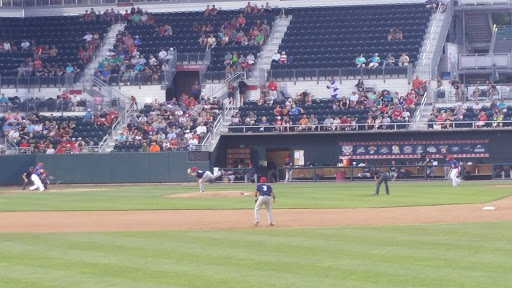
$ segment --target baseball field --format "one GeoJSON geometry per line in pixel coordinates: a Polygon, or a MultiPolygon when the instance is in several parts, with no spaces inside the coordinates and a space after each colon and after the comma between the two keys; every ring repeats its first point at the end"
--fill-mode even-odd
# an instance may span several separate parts
{"type": "Polygon", "coordinates": [[[205,193],[197,193],[198,188],[190,184],[134,185],[57,185],[47,192],[25,192],[16,187],[0,187],[0,287],[263,287],[511,287],[512,253],[512,182],[502,181],[465,182],[453,189],[448,181],[429,182],[390,182],[391,195],[374,196],[374,182],[273,184],[278,200],[273,207],[275,227],[268,227],[265,208],[260,211],[260,226],[253,227],[254,184],[207,184],[205,193]],[[492,206],[496,210],[481,210],[486,206],[492,206]]]}

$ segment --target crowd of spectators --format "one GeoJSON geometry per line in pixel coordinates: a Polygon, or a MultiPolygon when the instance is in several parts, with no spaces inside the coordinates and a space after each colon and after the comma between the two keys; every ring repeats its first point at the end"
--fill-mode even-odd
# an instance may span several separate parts
{"type": "Polygon", "coordinates": [[[371,68],[376,68],[380,66],[388,67],[397,66],[404,67],[409,65],[410,59],[407,55],[407,53],[403,52],[397,61],[390,52],[383,61],[380,57],[379,53],[375,53],[371,58],[367,59],[365,58],[364,54],[360,54],[360,56],[355,59],[355,63],[357,68],[362,68],[366,67],[371,68]]]}
{"type": "Polygon", "coordinates": [[[166,49],[162,48],[160,52],[156,55],[145,55],[140,53],[137,47],[142,44],[142,40],[140,36],[132,37],[128,31],[119,31],[116,37],[117,48],[109,50],[104,58],[96,68],[94,72],[94,76],[108,83],[113,75],[118,75],[120,81],[126,85],[134,85],[139,78],[141,83],[151,85],[157,84],[161,82],[164,76],[163,74],[170,69],[168,64],[169,60],[176,56],[173,48],[166,49]]]}
{"type": "Polygon", "coordinates": [[[18,112],[13,113],[8,111],[3,119],[2,128],[4,136],[19,147],[30,151],[30,153],[39,154],[83,153],[88,152],[88,146],[97,146],[102,139],[91,137],[84,138],[75,136],[80,128],[80,126],[97,127],[108,127],[117,119],[118,115],[115,110],[101,112],[97,111],[93,113],[90,110],[85,113],[83,117],[79,117],[74,120],[67,121],[59,117],[52,114],[49,116],[43,116],[34,111],[23,116],[18,112]]]}
{"type": "Polygon", "coordinates": [[[498,127],[500,128],[505,127],[504,122],[504,118],[507,111],[508,104],[502,99],[497,102],[492,99],[488,105],[482,105],[477,99],[472,103],[466,103],[462,101],[458,103],[452,108],[439,108],[435,106],[433,107],[428,121],[435,124],[430,127],[436,129],[447,129],[454,128],[454,123],[458,121],[463,121],[472,122],[471,127],[477,128],[490,127],[498,127]]]}
{"type": "Polygon", "coordinates": [[[211,128],[217,115],[222,109],[222,104],[220,100],[216,98],[212,100],[199,99],[198,102],[192,97],[184,93],[177,99],[161,103],[157,101],[150,104],[146,104],[137,114],[133,114],[129,119],[121,134],[116,140],[115,151],[121,151],[128,148],[130,151],[151,152],[189,150],[190,145],[202,144],[204,139],[211,128]]]}
{"type": "Polygon", "coordinates": [[[378,92],[365,90],[364,81],[360,79],[355,86],[355,90],[348,96],[342,96],[332,100],[330,109],[324,110],[322,115],[315,115],[309,111],[317,109],[317,102],[311,94],[305,91],[287,99],[283,104],[275,104],[277,93],[274,93],[275,81],[271,80],[265,89],[263,89],[256,106],[273,108],[271,117],[275,120],[271,123],[268,116],[257,116],[255,111],[248,111],[247,116],[237,112],[231,117],[231,126],[260,126],[260,131],[274,131],[278,132],[299,131],[329,131],[360,130],[363,125],[365,130],[384,130],[389,129],[393,119],[402,123],[408,123],[416,108],[416,102],[425,92],[421,89],[410,89],[406,95],[400,95],[398,91],[392,92],[385,89],[378,92]],[[344,111],[350,111],[352,115],[336,116],[344,111]],[[365,115],[366,121],[353,115],[365,115]],[[273,125],[275,129],[269,130],[264,127],[273,125]],[[299,120],[293,121],[292,117],[299,120]]]}

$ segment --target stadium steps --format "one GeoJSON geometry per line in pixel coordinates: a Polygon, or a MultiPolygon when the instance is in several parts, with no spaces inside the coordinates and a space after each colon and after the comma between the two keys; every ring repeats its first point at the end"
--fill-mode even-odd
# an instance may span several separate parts
{"type": "Polygon", "coordinates": [[[433,76],[431,71],[435,70],[440,59],[434,59],[435,56],[440,58],[441,54],[437,55],[433,55],[435,54],[436,47],[444,45],[449,28],[449,23],[453,17],[453,3],[451,3],[445,13],[437,13],[432,16],[428,25],[427,32],[424,39],[417,62],[415,73],[417,75],[423,80],[434,80],[433,76]],[[444,31],[442,25],[446,25],[444,31]],[[448,21],[448,25],[444,23],[448,21]]]}
{"type": "Polygon", "coordinates": [[[491,14],[486,11],[472,10],[474,11],[467,11],[465,14],[465,22],[467,38],[472,49],[484,50],[488,50],[491,42],[492,36],[492,23],[491,14]]]}
{"type": "Polygon", "coordinates": [[[259,54],[257,64],[254,68],[247,82],[250,85],[258,85],[266,82],[266,72],[270,69],[271,65],[272,56],[278,49],[286,32],[292,18],[290,14],[288,17],[279,17],[275,20],[272,33],[267,42],[264,46],[262,50],[259,54]]]}
{"type": "Polygon", "coordinates": [[[85,70],[87,76],[91,76],[94,72],[96,68],[105,57],[108,51],[113,48],[116,40],[116,36],[119,31],[123,31],[126,24],[120,23],[112,25],[107,34],[105,38],[101,44],[101,48],[95,55],[94,59],[86,66],[85,70]]]}

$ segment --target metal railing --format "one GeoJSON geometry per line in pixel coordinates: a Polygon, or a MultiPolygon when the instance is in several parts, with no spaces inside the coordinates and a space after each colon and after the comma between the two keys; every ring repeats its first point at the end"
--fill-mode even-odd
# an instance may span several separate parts
{"type": "Polygon", "coordinates": [[[228,91],[227,87],[229,82],[234,82],[240,78],[241,78],[245,80],[246,78],[246,73],[244,72],[236,72],[227,78],[219,84],[214,85],[210,86],[210,89],[208,89],[206,98],[208,99],[212,99],[216,97],[222,101],[226,95],[227,95],[228,91]]]}
{"type": "Polygon", "coordinates": [[[459,69],[488,69],[492,68],[493,64],[496,64],[496,68],[512,68],[512,58],[510,53],[493,53],[489,54],[469,54],[459,55],[459,69]]]}
{"type": "Polygon", "coordinates": [[[426,95],[424,95],[421,101],[421,103],[419,109],[417,109],[416,113],[415,111],[416,115],[416,122],[419,122],[420,118],[421,118],[422,112],[424,108],[427,101],[428,96],[426,95]]]}
{"type": "Polygon", "coordinates": [[[477,129],[484,128],[491,128],[495,129],[512,128],[512,121],[455,121],[447,123],[444,122],[440,123],[432,121],[423,122],[406,122],[382,124],[337,124],[334,129],[323,124],[317,125],[252,125],[248,126],[238,125],[228,125],[228,132],[233,133],[267,133],[271,132],[276,133],[285,133],[294,132],[309,133],[314,132],[337,133],[363,131],[369,132],[372,131],[388,131],[390,132],[404,130],[424,130],[426,125],[429,129],[442,129],[441,125],[450,125],[449,130],[473,128],[477,129]],[[371,126],[371,129],[366,129],[366,126],[371,126]]]}
{"type": "Polygon", "coordinates": [[[441,58],[445,41],[444,41],[447,36],[451,21],[454,11],[454,0],[449,0],[447,4],[444,12],[441,12],[442,5],[438,7],[434,22],[430,31],[431,35],[430,39],[426,42],[427,48],[423,55],[422,62],[422,67],[429,66],[429,79],[423,79],[426,80],[431,80],[436,79],[438,68],[439,62],[441,58]],[[442,24],[439,31],[439,34],[435,33],[436,23],[441,21],[440,17],[444,17],[442,24]],[[426,55],[432,50],[432,62],[427,63],[426,55]]]}
{"type": "Polygon", "coordinates": [[[83,73],[72,74],[67,73],[63,75],[49,76],[6,76],[0,75],[0,88],[15,88],[17,93],[21,89],[26,89],[29,91],[36,88],[39,92],[43,88],[73,89],[82,89],[84,84],[82,79],[83,73]]]}
{"type": "Polygon", "coordinates": [[[286,79],[290,81],[301,81],[305,80],[312,81],[323,81],[334,77],[337,81],[341,81],[343,79],[375,78],[384,77],[383,75],[390,76],[407,77],[408,73],[408,67],[412,65],[411,63],[407,66],[402,67],[400,66],[392,66],[373,68],[358,68],[354,67],[336,68],[320,68],[316,69],[312,68],[308,69],[289,69],[269,70],[268,78],[281,79],[286,79]]]}
{"type": "Polygon", "coordinates": [[[492,34],[490,46],[489,50],[489,54],[493,54],[494,53],[494,49],[496,41],[497,31],[497,26],[495,25],[493,25],[492,30],[492,34]]]}
{"type": "Polygon", "coordinates": [[[460,6],[467,5],[486,5],[505,4],[511,4],[512,2],[512,0],[458,0],[458,2],[460,6]]]}
{"type": "Polygon", "coordinates": [[[5,147],[6,151],[10,151],[9,150],[14,152],[14,154],[18,154],[19,152],[19,147],[14,143],[6,136],[4,140],[4,149],[5,147]]]}
{"type": "Polygon", "coordinates": [[[211,58],[211,54],[210,50],[209,50],[205,52],[189,53],[177,53],[177,57],[176,59],[178,64],[189,63],[200,63],[209,64],[211,58]]]}

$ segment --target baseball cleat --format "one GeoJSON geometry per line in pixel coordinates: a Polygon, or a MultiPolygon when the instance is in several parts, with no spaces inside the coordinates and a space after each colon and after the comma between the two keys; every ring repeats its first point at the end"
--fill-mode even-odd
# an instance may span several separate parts
{"type": "Polygon", "coordinates": [[[258,226],[259,222],[257,219],[254,224],[254,226],[258,226]]]}
{"type": "Polygon", "coordinates": [[[275,226],[275,224],[273,223],[268,224],[271,226],[275,226]]]}

